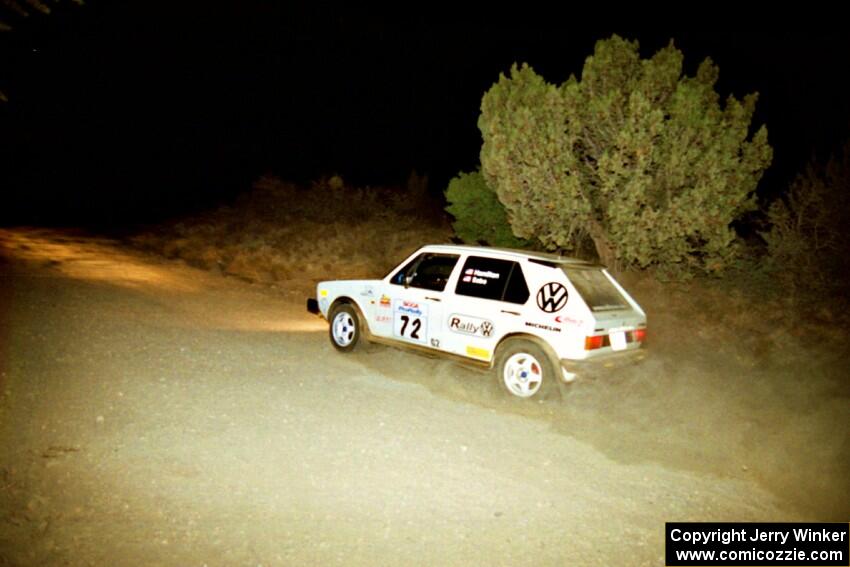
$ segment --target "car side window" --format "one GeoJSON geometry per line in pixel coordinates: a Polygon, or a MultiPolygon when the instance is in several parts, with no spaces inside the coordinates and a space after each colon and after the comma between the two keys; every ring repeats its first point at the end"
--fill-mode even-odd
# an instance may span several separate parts
{"type": "Polygon", "coordinates": [[[512,261],[474,256],[470,256],[465,263],[461,272],[455,292],[458,295],[522,304],[527,301],[529,294],[519,263],[512,261]]]}
{"type": "Polygon", "coordinates": [[[408,285],[412,287],[437,291],[443,291],[459,258],[459,255],[432,253],[422,253],[392,276],[390,283],[396,285],[405,285],[405,278],[409,278],[408,285]]]}
{"type": "Polygon", "coordinates": [[[406,274],[412,271],[415,266],[421,261],[425,254],[420,254],[394,273],[389,282],[394,285],[404,285],[404,279],[406,274]]]}
{"type": "Polygon", "coordinates": [[[528,301],[530,295],[522,269],[519,263],[514,263],[513,269],[509,277],[507,286],[503,295],[503,301],[516,304],[523,305],[528,301]]]}

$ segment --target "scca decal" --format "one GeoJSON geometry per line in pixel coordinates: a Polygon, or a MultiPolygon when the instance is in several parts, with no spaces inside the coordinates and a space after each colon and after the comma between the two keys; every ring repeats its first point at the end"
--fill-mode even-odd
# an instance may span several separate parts
{"type": "Polygon", "coordinates": [[[428,343],[427,305],[421,305],[415,302],[395,299],[393,303],[394,307],[393,314],[393,335],[405,340],[414,341],[424,344],[428,343]]]}
{"type": "Polygon", "coordinates": [[[405,313],[412,315],[419,316],[423,315],[423,312],[418,303],[407,301],[397,301],[395,309],[396,312],[405,313]]]}
{"type": "Polygon", "coordinates": [[[562,309],[566,304],[568,297],[567,289],[561,284],[557,282],[550,282],[542,286],[539,290],[536,296],[536,301],[539,308],[546,313],[553,313],[562,309]]]}

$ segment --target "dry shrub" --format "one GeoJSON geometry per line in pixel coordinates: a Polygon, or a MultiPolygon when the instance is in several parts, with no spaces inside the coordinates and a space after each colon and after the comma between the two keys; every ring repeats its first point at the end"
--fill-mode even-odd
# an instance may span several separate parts
{"type": "Polygon", "coordinates": [[[408,188],[347,187],[339,176],[319,179],[306,188],[268,176],[260,178],[249,192],[236,199],[234,203],[136,236],[133,242],[143,247],[196,266],[259,282],[296,281],[306,287],[322,279],[379,278],[408,254],[423,244],[448,241],[451,235],[450,228],[440,212],[440,204],[430,202],[427,193],[427,179],[412,173],[408,188]]]}
{"type": "Polygon", "coordinates": [[[850,235],[850,211],[850,143],[841,155],[832,158],[826,164],[810,163],[804,172],[795,178],[784,197],[773,202],[767,212],[770,229],[761,233],[767,245],[767,254],[764,264],[765,271],[782,284],[783,290],[790,302],[796,305],[833,304],[847,291],[844,281],[850,270],[850,265],[844,252],[845,243],[850,235]]]}

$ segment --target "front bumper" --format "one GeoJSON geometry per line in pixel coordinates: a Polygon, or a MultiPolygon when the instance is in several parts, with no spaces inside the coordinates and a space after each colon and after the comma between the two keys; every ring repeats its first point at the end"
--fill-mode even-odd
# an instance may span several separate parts
{"type": "Polygon", "coordinates": [[[321,315],[321,310],[320,312],[318,301],[314,298],[307,298],[307,311],[317,315],[321,315]]]}

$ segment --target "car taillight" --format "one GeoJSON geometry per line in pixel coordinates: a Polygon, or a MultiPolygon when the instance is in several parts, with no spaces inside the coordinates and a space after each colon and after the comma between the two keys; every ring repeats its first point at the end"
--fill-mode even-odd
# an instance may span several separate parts
{"type": "Polygon", "coordinates": [[[604,339],[607,338],[605,335],[599,335],[595,336],[586,336],[585,341],[585,350],[593,350],[601,348],[604,346],[604,339]]]}
{"type": "Polygon", "coordinates": [[[646,329],[644,328],[640,328],[642,329],[637,329],[633,331],[633,340],[637,342],[642,342],[645,340],[646,334],[646,329]]]}

